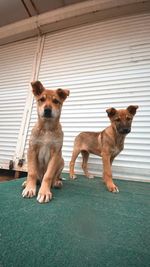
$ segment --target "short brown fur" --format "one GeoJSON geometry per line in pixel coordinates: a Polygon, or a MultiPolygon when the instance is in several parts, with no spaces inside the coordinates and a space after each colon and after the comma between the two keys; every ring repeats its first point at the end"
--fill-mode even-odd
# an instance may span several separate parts
{"type": "Polygon", "coordinates": [[[131,131],[131,127],[133,118],[136,113],[138,106],[134,106],[130,105],[127,109],[123,109],[117,110],[114,108],[107,109],[106,111],[111,122],[111,125],[109,126],[101,132],[82,132],[75,138],[73,151],[71,160],[70,165],[70,176],[71,180],[76,178],[74,170],[75,161],[81,151],[83,159],[82,166],[85,176],[89,178],[95,177],[88,172],[87,164],[89,155],[91,153],[102,157],[103,167],[103,178],[106,185],[109,191],[114,192],[119,192],[118,187],[114,183],[112,179],[112,175],[111,166],[114,159],[124,148],[124,143],[126,135],[131,131]]]}
{"type": "Polygon", "coordinates": [[[51,187],[54,186],[59,188],[63,185],[60,177],[64,164],[61,151],[63,143],[63,134],[60,122],[59,121],[61,113],[61,109],[64,101],[69,94],[69,90],[58,89],[56,90],[48,90],[44,88],[41,82],[36,81],[31,83],[33,93],[35,97],[37,104],[38,120],[34,127],[33,127],[29,143],[29,147],[27,155],[28,161],[28,176],[24,186],[25,187],[22,193],[23,197],[30,198],[36,195],[36,189],[37,179],[41,180],[41,186],[38,193],[37,199],[39,203],[43,203],[48,202],[52,199],[51,187]]]}

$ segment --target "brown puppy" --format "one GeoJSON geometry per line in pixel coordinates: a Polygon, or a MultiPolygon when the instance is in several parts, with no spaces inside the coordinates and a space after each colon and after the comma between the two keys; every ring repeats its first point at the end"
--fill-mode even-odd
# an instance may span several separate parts
{"type": "Polygon", "coordinates": [[[103,165],[103,178],[106,185],[109,191],[114,192],[119,192],[117,186],[113,183],[112,176],[111,166],[114,159],[124,148],[124,141],[126,136],[131,130],[131,126],[133,118],[136,113],[138,106],[131,105],[127,109],[123,109],[117,110],[114,108],[110,108],[106,110],[106,111],[111,122],[111,125],[105,129],[101,132],[83,132],[78,135],[75,139],[73,152],[70,164],[70,178],[75,179],[76,177],[74,173],[74,169],[75,161],[80,152],[81,152],[83,159],[82,167],[85,175],[89,178],[95,177],[89,173],[87,167],[88,158],[90,153],[97,155],[102,157],[103,165]]]}
{"type": "Polygon", "coordinates": [[[24,184],[25,188],[22,193],[22,196],[25,197],[30,198],[36,195],[36,189],[37,179],[41,179],[41,186],[38,193],[37,199],[39,203],[43,203],[48,202],[52,199],[52,194],[50,190],[52,186],[61,187],[62,183],[60,179],[61,172],[64,166],[61,149],[63,144],[63,134],[61,126],[59,121],[61,113],[62,104],[69,94],[69,90],[58,89],[56,90],[48,90],[43,87],[40,81],[36,81],[31,83],[33,93],[35,97],[37,104],[38,120],[34,127],[33,127],[29,143],[29,147],[27,156],[28,158],[28,175],[27,180],[24,184]]]}

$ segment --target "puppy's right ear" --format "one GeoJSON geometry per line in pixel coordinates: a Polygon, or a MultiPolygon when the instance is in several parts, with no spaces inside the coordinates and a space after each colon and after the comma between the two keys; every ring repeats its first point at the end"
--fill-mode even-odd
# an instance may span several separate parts
{"type": "Polygon", "coordinates": [[[42,93],[45,89],[40,81],[33,81],[32,83],[31,81],[32,91],[34,95],[34,96],[38,96],[42,94],[42,93]]]}
{"type": "Polygon", "coordinates": [[[116,114],[117,110],[116,109],[112,107],[112,108],[107,109],[106,111],[108,115],[109,118],[111,118],[116,114]]]}

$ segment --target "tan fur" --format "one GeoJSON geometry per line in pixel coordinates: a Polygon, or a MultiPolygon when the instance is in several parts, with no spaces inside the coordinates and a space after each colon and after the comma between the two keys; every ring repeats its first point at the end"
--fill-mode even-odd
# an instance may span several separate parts
{"type": "Polygon", "coordinates": [[[106,185],[109,191],[114,192],[119,192],[118,187],[113,183],[112,176],[111,166],[114,159],[124,148],[124,141],[126,136],[131,130],[132,120],[136,112],[137,106],[130,106],[126,109],[117,110],[113,108],[107,109],[106,111],[111,122],[111,125],[101,132],[82,132],[75,138],[73,151],[71,160],[70,165],[70,176],[71,180],[76,178],[74,170],[75,161],[81,151],[83,159],[82,166],[85,176],[89,178],[95,177],[88,172],[87,164],[89,155],[91,153],[102,157],[103,167],[103,178],[106,185]]]}
{"type": "Polygon", "coordinates": [[[36,189],[37,179],[41,180],[41,186],[38,193],[37,200],[41,203],[49,202],[52,198],[51,187],[53,186],[58,187],[62,187],[62,182],[60,178],[62,170],[64,166],[64,162],[61,151],[63,143],[63,134],[60,122],[59,121],[61,113],[62,104],[69,94],[68,90],[59,89],[55,90],[48,90],[44,88],[42,84],[38,81],[31,83],[34,96],[35,96],[37,104],[38,120],[34,127],[33,127],[29,143],[29,147],[27,155],[28,161],[28,175],[26,183],[24,185],[25,187],[22,193],[23,197],[31,198],[36,195],[36,189]]]}

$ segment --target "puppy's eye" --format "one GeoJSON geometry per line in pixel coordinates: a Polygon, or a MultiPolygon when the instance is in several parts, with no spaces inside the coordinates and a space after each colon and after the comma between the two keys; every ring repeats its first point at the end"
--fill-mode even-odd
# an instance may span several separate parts
{"type": "Polygon", "coordinates": [[[126,118],[129,122],[130,120],[131,122],[132,118],[127,116],[126,118]]]}
{"type": "Polygon", "coordinates": [[[44,102],[45,101],[45,97],[41,97],[38,101],[40,102],[44,102]]]}
{"type": "Polygon", "coordinates": [[[116,122],[120,122],[122,120],[120,118],[116,118],[115,120],[116,122]]]}
{"type": "Polygon", "coordinates": [[[56,104],[60,104],[60,101],[56,100],[58,99],[53,99],[53,103],[56,104]]]}

